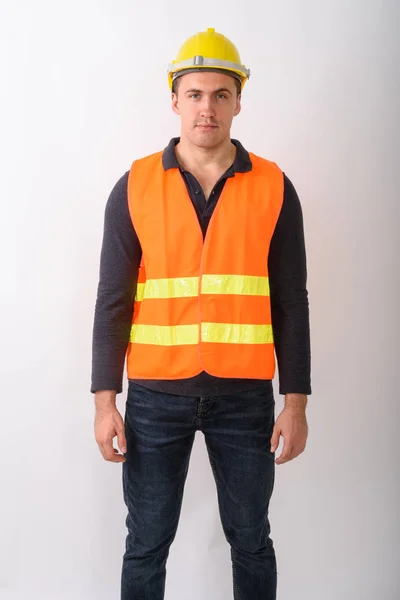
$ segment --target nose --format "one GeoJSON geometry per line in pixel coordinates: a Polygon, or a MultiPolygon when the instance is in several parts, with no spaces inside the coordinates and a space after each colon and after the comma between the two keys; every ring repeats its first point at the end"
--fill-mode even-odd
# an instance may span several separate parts
{"type": "Polygon", "coordinates": [[[214,117],[215,115],[215,109],[214,105],[213,100],[212,98],[206,95],[204,95],[202,99],[200,110],[200,114],[202,118],[207,118],[214,117]]]}

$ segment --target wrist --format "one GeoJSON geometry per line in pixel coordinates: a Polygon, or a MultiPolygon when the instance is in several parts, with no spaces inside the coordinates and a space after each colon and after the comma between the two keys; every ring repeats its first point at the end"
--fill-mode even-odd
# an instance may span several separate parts
{"type": "Polygon", "coordinates": [[[285,407],[298,410],[305,410],[307,405],[308,399],[306,394],[298,393],[286,393],[285,396],[285,407]]]}
{"type": "Polygon", "coordinates": [[[94,400],[96,408],[114,408],[116,405],[116,390],[100,390],[95,392],[94,400]]]}

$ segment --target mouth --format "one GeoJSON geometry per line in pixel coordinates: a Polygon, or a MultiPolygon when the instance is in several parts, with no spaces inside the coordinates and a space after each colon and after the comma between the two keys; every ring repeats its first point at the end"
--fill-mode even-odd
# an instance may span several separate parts
{"type": "Polygon", "coordinates": [[[197,128],[204,130],[209,130],[216,129],[217,127],[216,125],[206,124],[200,124],[196,126],[198,127],[197,128]]]}

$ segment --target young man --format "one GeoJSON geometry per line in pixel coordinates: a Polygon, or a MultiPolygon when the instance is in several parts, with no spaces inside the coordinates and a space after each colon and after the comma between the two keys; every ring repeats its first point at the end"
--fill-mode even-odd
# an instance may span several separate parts
{"type": "Polygon", "coordinates": [[[231,549],[234,599],[239,600],[275,600],[278,573],[267,513],[274,483],[275,451],[282,435],[284,443],[277,465],[293,459],[305,449],[307,434],[306,405],[310,387],[310,349],[308,296],[306,286],[306,259],[301,205],[292,184],[276,164],[246,151],[239,141],[230,139],[231,120],[241,111],[241,91],[250,74],[243,64],[233,43],[210,28],[186,41],[168,71],[173,111],[180,116],[181,132],[163,151],[136,161],[114,188],[107,203],[93,338],[93,367],[91,391],[95,393],[95,438],[106,461],[123,462],[123,490],[128,511],[126,549],[123,559],[121,600],[163,600],[168,552],[177,530],[190,455],[196,431],[203,432],[216,484],[222,527],[231,549]],[[272,381],[275,371],[275,352],[279,368],[279,392],[285,396],[285,407],[275,422],[272,381]],[[121,392],[125,354],[129,383],[124,421],[116,407],[116,394],[121,392]],[[112,447],[115,435],[122,454],[112,447]]]}

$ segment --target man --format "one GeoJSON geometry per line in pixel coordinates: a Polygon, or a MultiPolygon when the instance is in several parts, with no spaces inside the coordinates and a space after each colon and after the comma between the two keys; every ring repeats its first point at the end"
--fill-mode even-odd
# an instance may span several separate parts
{"type": "Polygon", "coordinates": [[[95,438],[106,461],[122,462],[124,498],[128,509],[126,548],[122,563],[121,600],[163,600],[168,553],[177,529],[191,450],[197,429],[203,432],[216,484],[221,522],[231,551],[235,600],[275,600],[277,571],[267,512],[274,482],[275,452],[282,434],[284,444],[277,465],[296,458],[305,448],[308,428],[305,411],[310,387],[310,351],[306,259],[301,205],[292,184],[275,164],[246,151],[239,141],[230,139],[231,122],[241,109],[241,92],[250,73],[242,64],[236,48],[226,37],[209,28],[186,41],[168,71],[173,111],[180,116],[181,134],[162,151],[136,161],[114,188],[107,202],[93,340],[93,370],[91,391],[95,393],[95,438]],[[275,423],[272,381],[275,370],[275,351],[279,367],[280,393],[285,395],[285,406],[275,423]],[[124,421],[116,407],[116,394],[122,392],[122,375],[126,354],[129,384],[124,421]],[[121,455],[111,444],[116,435],[121,455]]]}

